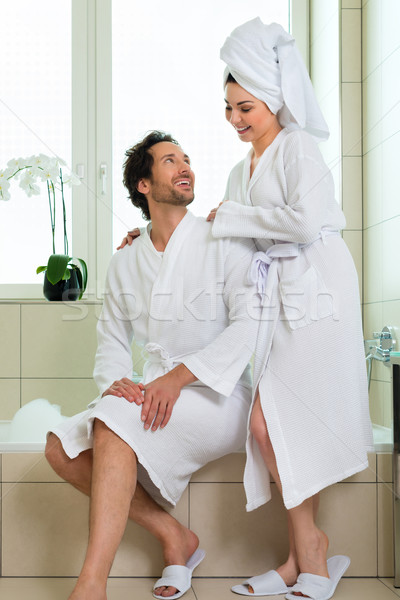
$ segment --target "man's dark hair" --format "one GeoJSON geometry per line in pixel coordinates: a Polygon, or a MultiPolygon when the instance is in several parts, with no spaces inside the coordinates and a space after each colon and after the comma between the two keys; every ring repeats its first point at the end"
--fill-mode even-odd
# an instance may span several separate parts
{"type": "Polygon", "coordinates": [[[154,159],[152,155],[149,151],[151,147],[160,142],[170,142],[179,145],[178,143],[171,135],[161,131],[151,131],[145,138],[130,149],[126,151],[126,160],[124,164],[123,178],[123,182],[129,193],[129,197],[133,205],[141,209],[144,220],[150,220],[150,213],[146,196],[137,190],[137,185],[142,178],[152,180],[152,167],[154,163],[154,159]]]}

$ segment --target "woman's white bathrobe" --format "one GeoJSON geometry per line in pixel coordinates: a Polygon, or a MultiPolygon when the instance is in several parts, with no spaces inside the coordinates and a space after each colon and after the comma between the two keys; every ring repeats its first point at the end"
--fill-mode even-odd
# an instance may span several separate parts
{"type": "Polygon", "coordinates": [[[129,246],[114,255],[109,268],[103,309],[98,325],[98,345],[94,374],[100,395],[88,410],[69,419],[53,430],[60,439],[67,454],[72,458],[92,446],[92,425],[95,418],[102,420],[134,449],[139,461],[138,479],[157,501],[176,504],[194,471],[210,461],[244,447],[246,439],[246,426],[251,397],[251,381],[248,364],[254,350],[260,316],[253,304],[257,300],[254,286],[247,283],[247,274],[255,249],[252,240],[214,239],[210,224],[188,212],[173,233],[163,255],[155,250],[147,230],[129,246]],[[149,357],[145,366],[143,382],[147,383],[164,374],[180,363],[184,363],[200,380],[184,388],[174,407],[170,421],[165,428],[157,431],[145,430],[141,421],[141,407],[113,395],[101,396],[114,381],[126,377],[131,378],[133,370],[131,347],[133,337],[149,357]]]}
{"type": "MultiPolygon", "coordinates": [[[[224,204],[218,210],[213,227],[215,237],[242,236],[254,238],[259,251],[253,262],[252,275],[263,295],[263,315],[255,358],[254,389],[259,388],[262,407],[275,453],[286,507],[293,508],[323,488],[368,467],[367,452],[373,449],[364,354],[357,274],[348,248],[338,232],[345,226],[344,216],[334,198],[333,180],[312,137],[300,130],[290,131],[283,129],[264,153],[250,178],[251,151],[245,160],[236,165],[230,175],[224,204]]],[[[249,434],[247,442],[247,461],[244,479],[249,511],[270,500],[269,474],[253,437],[249,434]]]]}

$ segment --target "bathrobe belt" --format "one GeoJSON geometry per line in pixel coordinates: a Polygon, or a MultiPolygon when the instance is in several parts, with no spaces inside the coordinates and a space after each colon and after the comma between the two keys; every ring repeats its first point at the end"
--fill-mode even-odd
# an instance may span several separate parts
{"type": "Polygon", "coordinates": [[[165,348],[160,345],[156,343],[149,343],[145,345],[144,349],[147,354],[146,358],[148,363],[156,364],[160,365],[163,369],[165,374],[172,370],[176,365],[180,363],[182,359],[192,353],[188,353],[175,356],[171,357],[165,348]]]}
{"type": "MultiPolygon", "coordinates": [[[[307,243],[285,242],[278,243],[271,246],[264,252],[260,250],[254,254],[248,273],[248,280],[249,284],[256,284],[258,293],[263,297],[267,284],[267,277],[270,266],[275,259],[295,257],[299,255],[300,251],[304,248],[308,247],[320,239],[325,243],[325,237],[332,235],[341,235],[338,230],[323,229],[313,241],[307,243]]],[[[271,288],[274,282],[268,280],[268,287],[271,288]]],[[[275,268],[274,272],[277,276],[277,271],[275,268]]]]}

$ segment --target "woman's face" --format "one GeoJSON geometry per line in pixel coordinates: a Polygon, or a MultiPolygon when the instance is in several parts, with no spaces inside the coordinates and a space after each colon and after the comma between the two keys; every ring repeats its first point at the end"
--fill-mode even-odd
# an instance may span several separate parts
{"type": "Polygon", "coordinates": [[[232,125],[242,141],[256,143],[270,136],[273,131],[276,136],[276,128],[280,129],[278,121],[276,117],[269,109],[265,103],[258,99],[248,92],[237,83],[228,82],[225,88],[225,98],[226,106],[225,110],[226,118],[232,125]]]}

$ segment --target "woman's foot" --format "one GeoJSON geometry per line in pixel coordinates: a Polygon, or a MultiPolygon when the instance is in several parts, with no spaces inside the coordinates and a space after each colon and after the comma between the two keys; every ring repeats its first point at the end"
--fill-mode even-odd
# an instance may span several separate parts
{"type": "Polygon", "coordinates": [[[106,592],[103,586],[99,586],[99,584],[95,582],[87,581],[89,580],[84,581],[79,578],[68,600],[107,600],[106,592]]]}
{"type": "MultiPolygon", "coordinates": [[[[296,560],[289,556],[288,560],[282,565],[277,568],[276,570],[287,586],[287,587],[291,587],[295,583],[300,572],[297,564],[296,560]]],[[[252,586],[248,585],[248,589],[249,593],[253,594],[254,592],[252,586]]]]}
{"type": "MultiPolygon", "coordinates": [[[[324,532],[318,529],[316,529],[303,544],[302,548],[297,548],[297,551],[300,573],[308,573],[329,578],[329,575],[327,565],[327,553],[329,542],[328,538],[324,532]]],[[[298,592],[292,592],[294,596],[304,597],[308,597],[298,592]]]]}
{"type": "MultiPolygon", "coordinates": [[[[176,524],[167,537],[162,541],[165,566],[176,565],[185,565],[189,559],[199,546],[199,540],[197,535],[189,529],[176,522],[176,524]]],[[[170,586],[166,587],[165,586],[154,589],[154,594],[167,598],[176,594],[179,590],[170,586]]]]}

